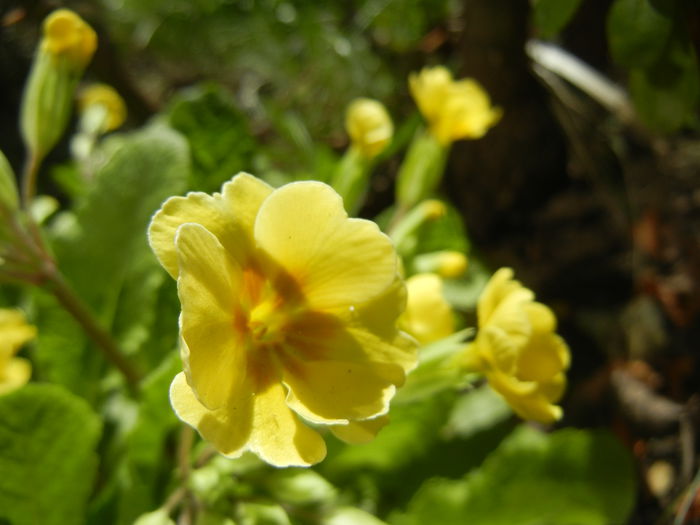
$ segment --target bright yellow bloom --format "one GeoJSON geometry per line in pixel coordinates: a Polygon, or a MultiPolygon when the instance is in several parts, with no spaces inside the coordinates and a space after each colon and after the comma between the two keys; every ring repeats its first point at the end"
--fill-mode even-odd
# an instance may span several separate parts
{"type": "Polygon", "coordinates": [[[168,199],[152,220],[149,231],[150,244],[162,265],[177,281],[182,310],[180,318],[181,353],[185,370],[174,378],[170,392],[171,402],[179,418],[198,429],[222,454],[235,458],[248,449],[269,463],[279,466],[313,464],[325,458],[325,443],[319,434],[301,421],[300,417],[314,424],[369,427],[388,411],[390,400],[415,362],[415,342],[396,329],[396,320],[405,307],[405,288],[397,273],[398,260],[390,240],[370,221],[348,218],[339,196],[327,185],[317,182],[296,182],[274,189],[249,174],[239,174],[223,186],[221,194],[194,193],[168,199]]]}
{"type": "Polygon", "coordinates": [[[113,130],[122,125],[126,118],[126,107],[124,102],[120,95],[111,86],[104,84],[93,84],[81,91],[78,101],[81,112],[85,113],[90,108],[99,105],[104,113],[99,131],[105,132],[113,130]]]}
{"type": "Polygon", "coordinates": [[[406,282],[408,297],[406,310],[399,320],[401,328],[417,339],[421,344],[427,344],[444,338],[454,333],[454,319],[452,309],[443,294],[443,283],[440,277],[432,273],[424,273],[411,276],[406,282]]]}
{"type": "Polygon", "coordinates": [[[28,360],[22,358],[14,357],[17,352],[22,346],[35,337],[36,333],[36,327],[27,324],[23,313],[17,310],[0,309],[0,394],[4,394],[26,384],[31,374],[31,366],[28,360]]]}
{"type": "Polygon", "coordinates": [[[513,270],[503,267],[493,275],[481,295],[477,306],[478,322],[478,332],[475,341],[468,346],[463,357],[463,362],[467,368],[484,373],[491,386],[505,398],[515,412],[525,419],[548,423],[559,419],[562,414],[561,408],[555,404],[561,397],[566,385],[565,370],[569,367],[570,358],[568,346],[556,333],[556,318],[547,306],[534,301],[534,293],[513,279],[513,270]]]}
{"type": "Polygon", "coordinates": [[[488,95],[478,82],[472,79],[454,80],[450,72],[442,66],[423,69],[419,74],[410,74],[409,83],[410,90],[422,114],[427,121],[431,132],[441,144],[449,144],[455,140],[480,138],[499,121],[502,115],[502,109],[492,106],[488,95]]]}
{"type": "Polygon", "coordinates": [[[58,9],[50,14],[46,19],[43,26],[44,37],[41,44],[42,50],[55,57],[64,57],[78,69],[82,70],[90,61],[97,47],[97,37],[95,32],[84,20],[71,10],[65,9],[58,9]]]}
{"type": "Polygon", "coordinates": [[[378,101],[366,98],[360,98],[353,101],[347,109],[345,126],[353,144],[365,158],[373,158],[380,154],[390,144],[393,134],[393,123],[385,107],[378,101]]]}

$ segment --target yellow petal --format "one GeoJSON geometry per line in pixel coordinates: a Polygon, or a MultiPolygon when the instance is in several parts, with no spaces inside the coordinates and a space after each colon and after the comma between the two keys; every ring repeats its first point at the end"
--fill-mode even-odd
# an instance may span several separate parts
{"type": "Polygon", "coordinates": [[[567,367],[568,363],[568,347],[561,337],[555,334],[548,333],[546,334],[536,334],[520,351],[517,364],[517,376],[523,380],[543,382],[548,381],[567,367]]]}
{"type": "Polygon", "coordinates": [[[0,395],[7,393],[20,387],[27,383],[31,375],[31,365],[29,361],[23,358],[14,358],[9,360],[4,371],[0,375],[0,395]]]}
{"type": "Polygon", "coordinates": [[[262,181],[249,174],[241,173],[223,186],[223,194],[216,193],[212,196],[199,192],[193,192],[184,197],[172,197],[166,201],[152,219],[148,233],[150,245],[162,265],[173,278],[177,278],[178,270],[174,240],[177,229],[184,223],[196,223],[203,226],[217,237],[230,254],[244,264],[251,249],[253,225],[254,219],[263,200],[272,192],[272,188],[262,181]]]}
{"type": "Polygon", "coordinates": [[[276,382],[271,382],[265,389],[258,391],[254,397],[253,430],[250,442],[250,450],[256,453],[266,462],[279,467],[294,466],[307,466],[320,462],[326,456],[326,447],[324,441],[318,433],[302,423],[286,404],[285,399],[286,395],[281,384],[276,382]]]}
{"type": "Polygon", "coordinates": [[[394,384],[403,382],[405,372],[398,365],[378,363],[360,363],[329,361],[319,361],[307,362],[289,359],[285,364],[283,380],[289,388],[287,403],[292,409],[306,419],[316,423],[345,423],[354,419],[364,419],[387,413],[389,402],[395,392],[394,384]]]}
{"type": "Polygon", "coordinates": [[[170,388],[170,400],[175,413],[181,420],[197,429],[204,439],[212,443],[216,450],[229,457],[238,457],[246,450],[248,441],[250,439],[253,420],[252,412],[253,408],[252,395],[247,396],[243,395],[232,397],[227,404],[216,410],[210,410],[200,403],[191,388],[187,383],[185,373],[180,373],[175,376],[170,388]]]}
{"type": "Polygon", "coordinates": [[[23,345],[33,339],[36,335],[36,327],[27,324],[24,313],[19,310],[7,309],[0,309],[0,356],[5,355],[8,357],[14,354],[23,345]]]}
{"type": "Polygon", "coordinates": [[[181,336],[189,351],[188,369],[190,382],[199,400],[210,409],[218,408],[226,402],[233,387],[240,382],[245,372],[245,353],[240,334],[235,327],[237,306],[236,300],[238,285],[235,277],[240,275],[240,269],[236,267],[214,235],[198,224],[184,224],[178,229],[176,242],[179,265],[178,292],[182,306],[180,321],[181,336]]]}
{"type": "Polygon", "coordinates": [[[351,306],[356,307],[379,296],[393,283],[397,269],[396,255],[388,237],[379,231],[375,223],[360,219],[348,219],[339,195],[327,185],[317,182],[295,182],[287,185],[273,192],[261,206],[255,225],[255,238],[260,248],[296,280],[312,309],[322,311],[346,310],[351,306]]]}
{"type": "Polygon", "coordinates": [[[452,309],[443,296],[443,282],[437,275],[429,273],[415,275],[409,278],[406,283],[408,291],[408,301],[406,310],[401,319],[401,327],[416,338],[420,343],[425,344],[447,337],[454,332],[454,321],[452,309]]]}
{"type": "Polygon", "coordinates": [[[330,427],[331,432],[339,439],[350,444],[362,444],[367,443],[374,439],[380,430],[389,423],[389,415],[384,415],[372,419],[359,421],[352,421],[345,425],[334,425],[330,427]]]}
{"type": "Polygon", "coordinates": [[[539,302],[533,302],[526,305],[526,310],[530,324],[532,325],[534,333],[551,333],[556,331],[556,317],[549,307],[539,302]]]}

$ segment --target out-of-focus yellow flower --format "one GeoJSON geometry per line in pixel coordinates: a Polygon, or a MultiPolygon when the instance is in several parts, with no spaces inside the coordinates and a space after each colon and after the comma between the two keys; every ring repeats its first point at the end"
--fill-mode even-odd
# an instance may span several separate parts
{"type": "Polygon", "coordinates": [[[492,106],[488,95],[478,82],[472,79],[454,80],[450,72],[442,66],[423,69],[419,74],[410,74],[409,83],[410,90],[421,112],[428,123],[431,132],[439,142],[446,145],[456,140],[481,138],[493,126],[499,121],[502,115],[502,109],[492,106]]]}
{"type": "Polygon", "coordinates": [[[50,14],[44,21],[43,30],[44,35],[41,45],[41,49],[54,57],[64,57],[78,69],[83,70],[91,59],[97,47],[97,36],[93,29],[80,17],[70,9],[58,9],[50,14]]]}
{"type": "Polygon", "coordinates": [[[360,98],[353,101],[347,109],[345,125],[352,142],[352,146],[358,149],[363,156],[371,159],[380,154],[390,144],[393,134],[393,123],[384,105],[374,99],[360,98]]]}
{"type": "Polygon", "coordinates": [[[396,323],[405,306],[405,287],[397,272],[398,259],[390,240],[370,221],[348,218],[339,196],[327,185],[317,182],[296,182],[274,189],[249,174],[239,174],[223,186],[221,194],[194,193],[168,199],[152,220],[149,230],[149,243],[163,266],[177,281],[182,310],[180,318],[181,351],[184,369],[171,384],[170,400],[179,418],[194,427],[223,454],[235,458],[248,449],[269,463],[279,466],[313,464],[325,458],[325,444],[321,436],[299,418],[321,425],[350,427],[348,440],[360,440],[362,431],[372,433],[372,426],[379,427],[397,387],[404,382],[406,372],[415,365],[415,341],[396,329],[396,323]]]}
{"type": "Polygon", "coordinates": [[[31,374],[31,366],[28,360],[22,358],[14,357],[17,352],[22,346],[35,337],[37,329],[27,323],[23,313],[17,310],[5,309],[0,309],[0,395],[16,389],[28,382],[31,374]]]}
{"type": "Polygon", "coordinates": [[[569,367],[570,357],[568,347],[561,337],[556,334],[556,318],[547,306],[534,301],[534,293],[513,279],[513,270],[503,267],[494,274],[482,293],[477,306],[478,322],[478,332],[475,341],[468,345],[462,358],[466,368],[484,373],[491,386],[505,398],[515,412],[525,419],[549,423],[562,417],[562,409],[555,404],[561,397],[566,385],[565,370],[569,367]]]}
{"type": "Polygon", "coordinates": [[[80,110],[84,114],[92,108],[99,107],[101,112],[98,132],[105,132],[113,130],[122,125],[126,118],[126,106],[122,98],[111,86],[104,84],[92,84],[80,92],[78,100],[80,110]]]}
{"type": "Polygon", "coordinates": [[[406,310],[400,319],[400,327],[413,336],[422,344],[427,344],[444,338],[454,333],[454,319],[452,309],[445,299],[443,293],[443,283],[440,277],[432,273],[421,273],[408,278],[406,282],[408,297],[406,310]]]}

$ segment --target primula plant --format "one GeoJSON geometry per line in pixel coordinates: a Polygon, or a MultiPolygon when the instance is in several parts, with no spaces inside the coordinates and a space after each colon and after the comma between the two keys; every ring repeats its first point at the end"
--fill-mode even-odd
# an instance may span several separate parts
{"type": "MultiPolygon", "coordinates": [[[[576,194],[558,206],[537,198],[533,183],[519,188],[492,172],[491,148],[517,146],[529,133],[509,131],[539,113],[514,111],[494,82],[460,63],[453,33],[469,20],[449,2],[357,2],[352,17],[340,7],[281,2],[240,6],[227,2],[170,6],[126,0],[118,17],[105,1],[85,13],[104,34],[71,9],[57,8],[38,25],[22,7],[3,16],[3,26],[32,23],[40,33],[13,126],[21,151],[0,139],[0,378],[0,524],[281,525],[535,524],[622,525],[635,511],[638,485],[634,461],[647,449],[617,419],[607,431],[589,401],[609,395],[608,387],[648,400],[664,426],[683,429],[686,448],[693,446],[694,406],[660,405],[647,386],[658,379],[645,368],[636,368],[633,386],[614,360],[577,390],[576,362],[589,363],[589,343],[544,271],[541,238],[559,235],[548,218],[572,207],[576,194]],[[480,205],[498,211],[522,193],[538,208],[537,222],[550,228],[506,249],[487,250],[488,221],[475,223],[459,192],[479,192],[493,185],[500,188],[480,205]],[[296,60],[309,69],[291,74],[285,67],[296,60]],[[149,62],[162,48],[169,50],[157,67],[149,62]],[[130,61],[143,50],[143,64],[130,61]],[[522,263],[530,255],[542,265],[522,263]]],[[[691,481],[693,458],[684,456],[676,489],[668,488],[666,516],[688,524],[700,480],[691,481]]],[[[660,467],[643,480],[646,495],[674,476],[660,467]]],[[[655,230],[647,223],[634,232],[652,250],[655,230]]],[[[540,0],[535,23],[555,7],[540,0]]],[[[595,324],[608,315],[605,309],[583,318],[595,324]]]]}

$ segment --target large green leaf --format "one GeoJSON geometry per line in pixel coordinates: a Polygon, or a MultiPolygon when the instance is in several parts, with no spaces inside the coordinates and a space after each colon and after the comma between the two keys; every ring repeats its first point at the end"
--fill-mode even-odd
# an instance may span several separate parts
{"type": "Polygon", "coordinates": [[[662,53],[671,33],[673,24],[671,18],[659,12],[650,0],[615,0],[608,14],[607,30],[610,52],[614,60],[621,65],[628,67],[644,67],[653,64],[662,53]]]}
{"type": "Polygon", "coordinates": [[[0,398],[0,511],[0,522],[7,521],[13,525],[67,525],[84,523],[86,502],[92,490],[97,464],[95,449],[101,432],[99,419],[84,401],[55,385],[31,384],[0,398]]]}
{"type": "MultiPolygon", "coordinates": [[[[183,191],[189,168],[188,146],[180,135],[164,125],[153,125],[139,131],[113,137],[100,150],[105,160],[76,212],[66,214],[53,225],[53,243],[59,267],[75,290],[107,330],[115,332],[133,352],[146,340],[146,332],[153,321],[152,309],[159,286],[158,270],[147,244],[146,231],[150,218],[164,200],[183,191]]],[[[37,321],[40,335],[36,347],[36,358],[41,366],[39,372],[43,378],[65,385],[75,392],[94,400],[104,360],[97,350],[86,343],[80,329],[51,297],[42,293],[37,302],[37,321]]]]}
{"type": "Polygon", "coordinates": [[[428,523],[439,523],[443,525],[474,523],[481,525],[537,525],[551,524],[564,525],[608,525],[625,523],[634,505],[635,495],[635,483],[633,463],[630,455],[612,435],[601,431],[563,430],[549,435],[526,426],[522,426],[491,454],[480,468],[461,480],[430,479],[412,500],[405,514],[396,515],[390,521],[396,525],[410,525],[428,523]]]}
{"type": "Polygon", "coordinates": [[[533,4],[533,15],[535,24],[542,38],[548,39],[557,35],[566,25],[576,12],[582,0],[534,0],[533,4]]]}

